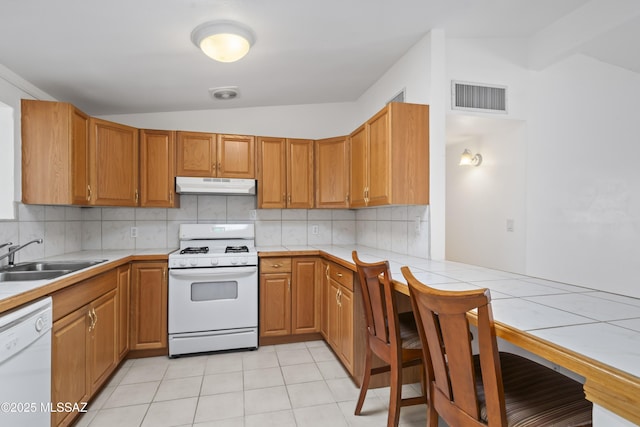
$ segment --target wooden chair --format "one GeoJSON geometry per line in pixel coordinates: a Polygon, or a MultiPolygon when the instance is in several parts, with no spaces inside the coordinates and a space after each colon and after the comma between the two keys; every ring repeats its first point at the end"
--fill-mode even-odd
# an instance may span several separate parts
{"type": "Polygon", "coordinates": [[[429,404],[427,426],[434,427],[438,426],[438,414],[449,426],[464,427],[538,427],[551,426],[562,427],[591,426],[592,403],[585,399],[581,384],[551,369],[517,355],[498,352],[490,300],[490,291],[486,289],[457,292],[436,290],[421,283],[413,276],[408,267],[402,267],[401,271],[408,283],[411,300],[423,346],[427,375],[429,404]],[[477,308],[479,356],[473,356],[467,312],[477,308]]]}
{"type": "Polygon", "coordinates": [[[422,365],[422,355],[421,344],[414,318],[412,312],[398,314],[395,292],[393,288],[388,262],[366,263],[359,259],[356,251],[352,251],[352,257],[356,265],[362,291],[363,301],[366,317],[367,332],[366,337],[366,355],[363,381],[355,411],[355,415],[360,415],[372,375],[390,372],[390,397],[388,419],[388,427],[394,427],[398,425],[401,407],[406,406],[426,403],[426,389],[423,382],[423,395],[418,397],[402,399],[401,395],[402,387],[402,369],[411,366],[422,365]],[[373,353],[386,363],[386,365],[373,368],[372,363],[372,357],[373,353]]]}

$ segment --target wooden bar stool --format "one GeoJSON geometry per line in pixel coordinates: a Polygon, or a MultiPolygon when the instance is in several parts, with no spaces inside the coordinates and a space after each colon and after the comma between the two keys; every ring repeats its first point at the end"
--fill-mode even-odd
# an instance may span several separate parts
{"type": "Polygon", "coordinates": [[[388,262],[366,263],[359,259],[356,251],[352,251],[352,257],[356,265],[362,292],[367,325],[365,371],[359,396],[354,415],[360,415],[369,385],[371,375],[390,372],[390,397],[388,419],[388,427],[396,427],[399,423],[400,407],[426,403],[426,389],[423,381],[423,395],[418,397],[402,399],[401,395],[402,387],[402,369],[411,366],[422,365],[422,348],[415,321],[412,313],[406,313],[398,314],[395,293],[392,285],[388,262]],[[373,353],[387,364],[373,369],[372,365],[372,357],[373,353]]]}
{"type": "Polygon", "coordinates": [[[401,271],[408,283],[411,300],[422,342],[427,375],[429,403],[427,426],[434,427],[438,426],[438,415],[451,427],[572,427],[592,425],[592,405],[585,397],[581,384],[551,369],[525,358],[513,354],[498,352],[489,289],[482,289],[458,292],[437,290],[424,285],[416,279],[407,267],[402,267],[401,271]],[[467,311],[477,309],[479,355],[472,355],[467,311]]]}

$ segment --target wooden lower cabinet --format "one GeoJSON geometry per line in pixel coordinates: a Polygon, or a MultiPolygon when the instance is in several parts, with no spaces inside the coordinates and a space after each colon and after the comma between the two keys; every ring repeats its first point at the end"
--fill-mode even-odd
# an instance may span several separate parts
{"type": "MultiPolygon", "coordinates": [[[[115,369],[119,361],[117,349],[117,334],[118,324],[116,271],[112,270],[82,282],[53,294],[52,363],[52,403],[65,402],[78,403],[87,402],[115,369]]],[[[52,417],[52,426],[69,426],[78,414],[77,412],[53,412],[52,417]]]]}
{"type": "Polygon", "coordinates": [[[349,270],[332,262],[325,262],[324,267],[324,277],[323,281],[324,291],[323,323],[325,324],[325,339],[340,359],[350,374],[354,376],[354,306],[353,273],[349,270]]]}
{"type": "Polygon", "coordinates": [[[118,339],[117,343],[118,355],[118,359],[122,361],[129,351],[130,331],[130,300],[131,296],[130,287],[130,268],[129,264],[117,268],[117,281],[118,325],[118,339]]]}
{"type": "Polygon", "coordinates": [[[161,262],[133,262],[131,266],[131,327],[130,350],[154,350],[158,354],[166,354],[168,347],[168,334],[167,315],[168,305],[167,296],[168,292],[167,273],[167,261],[161,262]]]}
{"type": "Polygon", "coordinates": [[[263,258],[260,262],[260,338],[263,345],[269,342],[266,338],[281,337],[306,334],[317,334],[320,330],[320,288],[318,278],[320,262],[317,257],[283,257],[281,258],[263,258]]]}
{"type": "MultiPolygon", "coordinates": [[[[52,334],[52,402],[87,402],[90,396],[89,378],[87,374],[89,370],[89,343],[90,339],[88,334],[89,320],[89,306],[87,305],[54,323],[52,334]]],[[[69,425],[75,417],[75,413],[53,412],[51,422],[51,426],[69,425]]]]}

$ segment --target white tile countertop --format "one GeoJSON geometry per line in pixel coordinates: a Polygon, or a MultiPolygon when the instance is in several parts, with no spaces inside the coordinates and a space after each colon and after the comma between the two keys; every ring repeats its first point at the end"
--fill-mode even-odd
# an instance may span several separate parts
{"type": "Polygon", "coordinates": [[[84,275],[88,270],[97,269],[107,264],[134,256],[155,256],[160,255],[165,256],[176,249],[164,249],[118,250],[104,250],[82,251],[76,252],[29,261],[27,262],[52,261],[68,261],[105,260],[102,263],[61,276],[51,279],[8,282],[4,282],[0,283],[0,305],[5,301],[22,294],[26,294],[36,292],[41,288],[45,289],[56,282],[63,280],[71,280],[76,276],[84,275]]]}
{"type": "Polygon", "coordinates": [[[294,247],[259,247],[258,252],[319,250],[353,264],[350,252],[355,249],[362,260],[368,263],[388,259],[393,279],[405,283],[399,268],[405,265],[409,266],[417,279],[434,288],[452,290],[483,288],[491,289],[493,311],[495,320],[548,340],[634,375],[640,378],[640,299],[608,293],[578,286],[541,279],[451,261],[433,261],[362,246],[298,246],[294,247]]]}
{"type": "MultiPolygon", "coordinates": [[[[445,290],[460,290],[480,288],[490,288],[494,318],[497,323],[505,326],[511,336],[518,333],[527,337],[517,342],[535,342],[526,350],[534,352],[541,342],[548,347],[543,351],[547,357],[556,350],[561,354],[566,349],[569,356],[563,355],[552,362],[563,365],[563,361],[576,359],[570,353],[578,354],[579,363],[566,363],[566,368],[575,370],[589,381],[589,375],[595,371],[597,386],[606,388],[609,380],[608,376],[617,377],[617,371],[627,374],[624,379],[625,387],[629,385],[637,401],[640,388],[640,299],[547,280],[449,261],[433,261],[361,246],[313,246],[306,249],[320,251],[348,262],[352,265],[351,251],[355,249],[362,260],[368,262],[389,260],[392,277],[406,287],[400,268],[406,264],[419,280],[432,287],[445,290]],[[615,368],[609,372],[607,367],[615,368]],[[582,370],[582,364],[588,367],[582,370]]],[[[258,252],[303,251],[304,247],[286,248],[258,248],[258,252]]],[[[635,416],[640,411],[636,405],[635,416]]],[[[627,396],[617,396],[622,400],[627,396]]]]}

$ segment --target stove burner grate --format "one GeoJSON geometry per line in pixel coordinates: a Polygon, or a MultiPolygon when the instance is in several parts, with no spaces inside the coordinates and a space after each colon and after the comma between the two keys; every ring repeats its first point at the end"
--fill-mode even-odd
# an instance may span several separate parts
{"type": "Polygon", "coordinates": [[[180,251],[180,254],[207,254],[209,251],[209,247],[204,246],[202,247],[188,247],[180,251]]]}
{"type": "Polygon", "coordinates": [[[227,246],[225,249],[225,253],[244,253],[249,252],[249,250],[247,246],[227,246]]]}

